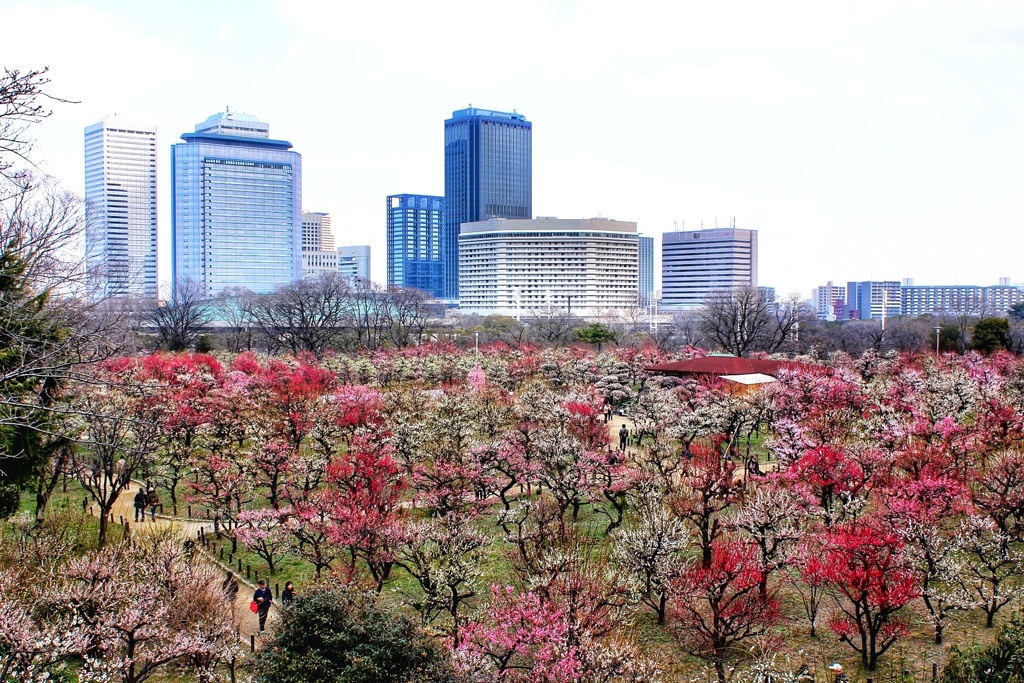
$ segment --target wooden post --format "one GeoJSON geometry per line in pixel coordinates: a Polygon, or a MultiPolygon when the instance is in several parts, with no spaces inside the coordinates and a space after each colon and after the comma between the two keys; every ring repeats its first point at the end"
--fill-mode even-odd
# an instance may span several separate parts
{"type": "Polygon", "coordinates": [[[938,669],[937,662],[933,662],[932,665],[932,674],[933,680],[937,680],[938,669]]]}
{"type": "Polygon", "coordinates": [[[192,511],[190,503],[187,507],[187,514],[188,518],[191,518],[192,516],[192,511]]]}
{"type": "Polygon", "coordinates": [[[255,652],[255,634],[251,634],[250,637],[250,648],[251,652],[255,652]]]}
{"type": "Polygon", "coordinates": [[[224,554],[224,549],[222,545],[219,549],[219,559],[222,560],[223,560],[224,554]]]}
{"type": "Polygon", "coordinates": [[[246,577],[248,581],[251,577],[251,567],[247,563],[246,568],[246,577]]]}
{"type": "Polygon", "coordinates": [[[240,557],[237,561],[238,572],[241,573],[242,569],[242,563],[240,557]]]}
{"type": "Polygon", "coordinates": [[[124,520],[123,516],[119,516],[119,520],[121,525],[124,526],[124,520]]]}
{"type": "Polygon", "coordinates": [[[274,585],[274,589],[275,599],[279,599],[279,585],[280,584],[276,583],[274,585]]]}

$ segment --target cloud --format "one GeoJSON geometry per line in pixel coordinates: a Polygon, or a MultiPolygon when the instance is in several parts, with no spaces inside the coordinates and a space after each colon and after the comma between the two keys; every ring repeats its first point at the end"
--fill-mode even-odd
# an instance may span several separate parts
{"type": "Polygon", "coordinates": [[[1012,46],[1017,47],[1024,47],[1024,26],[1020,27],[1001,30],[990,30],[979,33],[975,38],[976,42],[983,44],[1012,46]]]}

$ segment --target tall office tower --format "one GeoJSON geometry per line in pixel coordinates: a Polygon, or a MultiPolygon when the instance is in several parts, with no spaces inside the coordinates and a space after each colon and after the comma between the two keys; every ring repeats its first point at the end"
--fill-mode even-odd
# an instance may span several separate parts
{"type": "Polygon", "coordinates": [[[442,234],[444,229],[445,203],[444,197],[410,194],[387,196],[387,284],[391,286],[420,289],[436,298],[445,298],[445,265],[442,234]]]}
{"type": "Polygon", "coordinates": [[[85,128],[85,156],[86,262],[91,296],[130,296],[157,299],[157,226],[156,127],[137,123],[118,115],[113,115],[85,128]]]}
{"type": "Polygon", "coordinates": [[[245,288],[256,293],[269,293],[278,286],[298,279],[302,276],[301,155],[291,150],[290,142],[269,138],[269,126],[250,115],[226,111],[214,115],[196,127],[195,132],[181,135],[184,142],[172,145],[172,258],[174,283],[186,277],[198,282],[208,297],[231,288],[245,288]]]}
{"type": "Polygon", "coordinates": [[[638,291],[641,303],[645,305],[649,304],[654,298],[654,237],[639,236],[638,253],[639,277],[639,287],[638,291]]]}
{"type": "Polygon", "coordinates": [[[532,218],[532,124],[521,114],[471,108],[453,112],[452,118],[445,121],[445,218],[441,244],[444,278],[443,299],[456,300],[459,291],[458,254],[460,224],[488,220],[494,218],[527,219],[532,218]]]}
{"type": "Polygon", "coordinates": [[[459,307],[463,310],[492,314],[540,316],[560,310],[579,316],[599,316],[611,310],[636,307],[638,288],[638,244],[636,223],[602,218],[580,219],[542,218],[525,220],[497,219],[462,224],[459,242],[460,272],[459,307]]]}
{"type": "Polygon", "coordinates": [[[837,318],[837,305],[842,309],[846,298],[846,291],[844,287],[835,285],[829,280],[827,284],[816,288],[812,290],[811,305],[817,317],[822,320],[835,321],[837,318]]]}
{"type": "Polygon", "coordinates": [[[302,212],[302,278],[315,278],[324,273],[333,273],[338,271],[338,254],[334,249],[334,239],[331,230],[331,219],[329,214],[321,212],[302,212]]]}
{"type": "Polygon", "coordinates": [[[321,212],[302,212],[302,251],[334,251],[335,243],[331,225],[331,219],[330,214],[321,212]]]}
{"type": "Polygon", "coordinates": [[[847,314],[850,318],[863,320],[897,316],[901,314],[902,304],[901,283],[897,281],[864,281],[860,282],[847,282],[846,299],[847,314]]]}
{"type": "Polygon", "coordinates": [[[368,245],[353,246],[341,247],[337,249],[337,270],[340,275],[355,280],[371,281],[370,265],[371,251],[368,245]]]}
{"type": "Polygon", "coordinates": [[[662,303],[666,305],[699,306],[715,291],[731,289],[742,286],[757,286],[757,231],[732,228],[693,231],[665,232],[662,238],[662,303]]]}

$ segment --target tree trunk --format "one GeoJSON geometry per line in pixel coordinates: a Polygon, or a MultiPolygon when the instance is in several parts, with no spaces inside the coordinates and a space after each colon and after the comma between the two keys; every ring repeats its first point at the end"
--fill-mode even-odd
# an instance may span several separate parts
{"type": "Polygon", "coordinates": [[[101,549],[105,546],[107,538],[108,522],[108,508],[101,505],[100,510],[99,525],[98,544],[98,548],[101,549]]]}
{"type": "Polygon", "coordinates": [[[716,656],[714,661],[714,665],[717,676],[719,683],[727,683],[727,679],[725,667],[722,658],[716,656]]]}

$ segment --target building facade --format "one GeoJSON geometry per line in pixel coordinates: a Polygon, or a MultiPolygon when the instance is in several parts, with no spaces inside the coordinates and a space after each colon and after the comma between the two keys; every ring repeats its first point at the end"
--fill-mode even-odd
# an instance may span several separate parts
{"type": "Polygon", "coordinates": [[[486,221],[493,218],[525,220],[532,218],[532,124],[521,114],[471,108],[453,112],[452,117],[445,121],[445,217],[441,243],[444,280],[442,298],[452,300],[459,296],[459,245],[460,227],[463,223],[486,221]]]}
{"type": "Polygon", "coordinates": [[[419,289],[438,299],[445,298],[445,265],[443,239],[445,208],[445,198],[437,196],[412,194],[400,194],[387,196],[387,286],[419,289]]]}
{"type": "Polygon", "coordinates": [[[156,299],[158,295],[157,266],[157,173],[156,126],[131,121],[123,116],[113,115],[85,128],[85,243],[89,296],[123,296],[156,299]]]}
{"type": "Polygon", "coordinates": [[[654,237],[638,236],[638,251],[639,295],[641,303],[648,304],[654,300],[654,237]]]}
{"type": "Polygon", "coordinates": [[[333,273],[338,271],[338,254],[335,250],[330,215],[322,212],[302,212],[302,242],[301,249],[303,278],[316,278],[325,273],[333,273]]]}
{"type": "Polygon", "coordinates": [[[900,315],[902,311],[902,304],[901,283],[897,281],[863,281],[859,282],[848,282],[846,289],[846,318],[863,320],[872,319],[879,320],[886,318],[900,315]]]}
{"type": "Polygon", "coordinates": [[[459,242],[459,266],[460,270],[459,309],[480,313],[537,317],[559,312],[591,317],[602,315],[608,311],[636,306],[639,286],[638,261],[639,244],[636,223],[601,218],[560,220],[553,218],[532,219],[496,219],[462,224],[459,242]]]}
{"type": "Polygon", "coordinates": [[[958,315],[981,316],[1004,316],[1014,304],[1024,301],[1024,290],[1009,285],[986,286],[903,286],[901,292],[901,311],[903,315],[916,316],[929,314],[939,316],[958,315]]]}
{"type": "Polygon", "coordinates": [[[829,280],[827,284],[813,289],[811,297],[811,307],[818,319],[830,321],[840,320],[844,318],[844,314],[846,298],[846,289],[842,286],[835,285],[829,280]]]}
{"type": "Polygon", "coordinates": [[[370,268],[371,248],[367,245],[341,247],[337,248],[337,272],[343,276],[354,280],[371,281],[371,272],[370,268]]]}
{"type": "Polygon", "coordinates": [[[757,286],[757,231],[732,228],[692,231],[676,231],[664,233],[662,239],[662,303],[671,306],[697,307],[703,304],[709,295],[716,291],[732,289],[743,286],[757,286]]]}
{"type": "Polygon", "coordinates": [[[329,213],[319,212],[302,212],[302,251],[335,251],[335,242],[331,225],[331,217],[329,213]]]}
{"type": "Polygon", "coordinates": [[[186,277],[199,283],[207,297],[228,289],[244,288],[256,293],[267,293],[302,276],[301,157],[287,141],[269,138],[269,125],[249,115],[222,111],[196,126],[195,132],[181,135],[184,142],[172,145],[172,258],[174,283],[186,277]]]}

